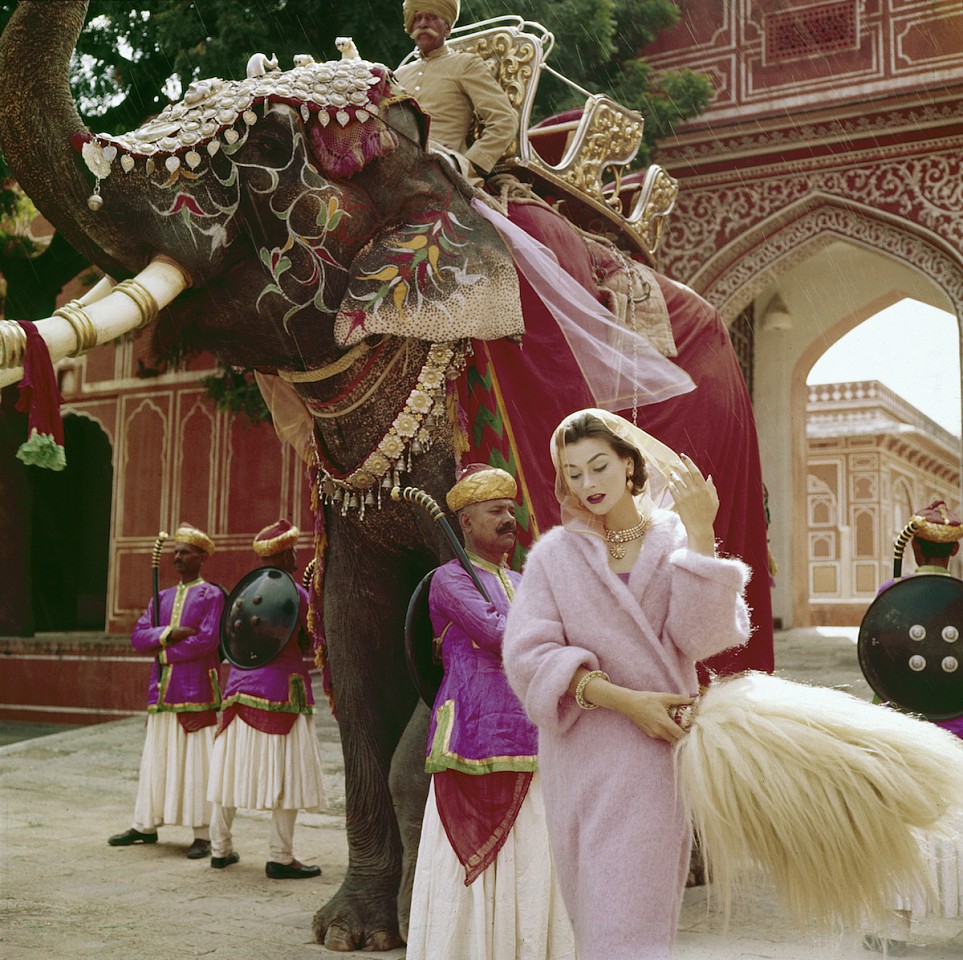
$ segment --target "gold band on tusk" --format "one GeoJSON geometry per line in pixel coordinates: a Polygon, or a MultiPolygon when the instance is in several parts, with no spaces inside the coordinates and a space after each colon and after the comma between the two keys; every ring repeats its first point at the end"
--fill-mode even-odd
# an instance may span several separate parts
{"type": "Polygon", "coordinates": [[[0,369],[11,369],[21,366],[26,347],[26,332],[18,322],[10,320],[0,320],[0,369]]]}
{"type": "Polygon", "coordinates": [[[77,341],[75,349],[66,355],[76,357],[87,352],[97,346],[97,330],[85,311],[80,301],[75,299],[53,312],[53,316],[58,316],[66,320],[73,331],[77,341]]]}
{"type": "Polygon", "coordinates": [[[127,295],[136,305],[141,316],[141,320],[136,329],[141,329],[151,323],[158,315],[159,309],[156,299],[144,285],[134,278],[129,278],[117,284],[112,292],[121,292],[127,295]]]}

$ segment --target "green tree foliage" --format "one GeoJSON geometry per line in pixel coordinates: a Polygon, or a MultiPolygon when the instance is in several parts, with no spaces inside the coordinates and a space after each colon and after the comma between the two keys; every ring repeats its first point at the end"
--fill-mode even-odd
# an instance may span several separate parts
{"type": "MultiPolygon", "coordinates": [[[[255,53],[276,54],[282,69],[291,67],[295,53],[310,53],[318,59],[339,57],[334,38],[343,35],[352,36],[363,57],[395,66],[413,46],[402,30],[402,0],[358,0],[352,4],[327,0],[91,0],[87,23],[74,58],[71,80],[83,116],[98,132],[117,133],[132,129],[179,95],[191,80],[201,77],[243,78],[248,58],[255,53]]],[[[687,71],[672,71],[655,78],[637,52],[680,19],[679,5],[670,0],[470,0],[463,0],[460,24],[516,13],[545,25],[557,38],[549,63],[556,70],[592,92],[605,92],[652,118],[648,139],[650,146],[681,120],[696,114],[705,108],[712,90],[707,77],[687,71]]],[[[538,108],[539,116],[580,105],[580,95],[549,76],[542,78],[538,108]]],[[[5,24],[15,3],[11,0],[0,0],[0,29],[5,24]]]]}

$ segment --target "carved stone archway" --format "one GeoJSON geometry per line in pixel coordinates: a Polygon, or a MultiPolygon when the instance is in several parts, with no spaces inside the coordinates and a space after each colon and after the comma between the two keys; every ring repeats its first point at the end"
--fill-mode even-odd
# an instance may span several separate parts
{"type": "Polygon", "coordinates": [[[712,257],[690,280],[690,284],[715,305],[728,323],[783,273],[835,239],[844,239],[900,261],[912,267],[942,290],[958,318],[963,317],[963,263],[941,238],[917,224],[838,196],[814,193],[772,216],[760,220],[738,239],[712,257]]]}
{"type": "MultiPolygon", "coordinates": [[[[765,203],[725,205],[728,211],[754,208],[755,222],[742,224],[742,230],[722,226],[716,231],[735,234],[727,245],[718,248],[698,266],[688,282],[718,308],[729,325],[747,308],[764,304],[763,294],[779,287],[781,278],[840,242],[861,250],[881,264],[880,294],[888,291],[881,277],[887,273],[884,262],[891,261],[916,276],[919,286],[930,289],[930,301],[955,312],[959,324],[963,318],[963,262],[944,237],[957,228],[955,222],[930,218],[930,227],[847,197],[814,191],[780,208],[768,208],[765,203]],[[940,234],[931,226],[941,226],[940,234]]],[[[788,383],[788,421],[782,425],[790,449],[783,461],[792,474],[784,499],[794,505],[790,528],[783,533],[792,541],[791,560],[783,575],[791,578],[791,597],[784,600],[781,613],[798,626],[808,622],[809,603],[806,576],[807,525],[798,505],[805,503],[806,375],[813,362],[831,343],[880,308],[867,298],[864,311],[835,326],[828,342],[826,330],[814,330],[784,383],[788,383]]],[[[757,392],[754,402],[765,405],[772,399],[757,392]]],[[[709,234],[703,223],[695,228],[696,234],[709,234]]]]}

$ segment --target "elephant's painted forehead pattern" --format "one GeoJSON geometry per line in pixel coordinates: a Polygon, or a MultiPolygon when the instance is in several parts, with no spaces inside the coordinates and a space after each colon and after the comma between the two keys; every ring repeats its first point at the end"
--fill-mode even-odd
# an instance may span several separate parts
{"type": "Polygon", "coordinates": [[[363,124],[380,115],[381,104],[406,96],[391,84],[389,69],[383,65],[355,59],[306,64],[286,72],[273,72],[239,81],[227,81],[216,78],[193,82],[182,101],[169,105],[156,117],[130,133],[119,135],[82,135],[74,138],[73,146],[80,151],[89,170],[99,179],[108,178],[118,157],[123,172],[131,172],[138,158],[159,158],[173,174],[182,161],[193,170],[204,160],[201,148],[212,157],[222,145],[231,147],[241,138],[234,126],[241,118],[249,127],[259,120],[254,108],[263,103],[284,103],[299,109],[305,122],[313,115],[322,129],[333,123],[343,128],[350,123],[363,124]]]}

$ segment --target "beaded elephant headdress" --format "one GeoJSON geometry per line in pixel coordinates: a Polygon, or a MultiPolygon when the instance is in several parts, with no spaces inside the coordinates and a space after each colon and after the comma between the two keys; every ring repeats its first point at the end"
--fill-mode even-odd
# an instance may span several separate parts
{"type": "Polygon", "coordinates": [[[222,150],[232,153],[245,138],[246,132],[272,104],[286,104],[299,110],[306,124],[312,153],[322,171],[329,176],[349,177],[361,170],[370,160],[387,154],[397,146],[397,136],[385,123],[375,122],[389,104],[409,97],[392,82],[388,67],[357,58],[317,63],[305,56],[300,65],[289,71],[274,70],[242,80],[205,79],[192,83],[181,101],[168,105],[160,114],[127,134],[77,134],[72,142],[97,180],[107,179],[117,168],[128,174],[141,162],[149,175],[156,167],[166,168],[172,178],[191,175],[222,150]]]}

